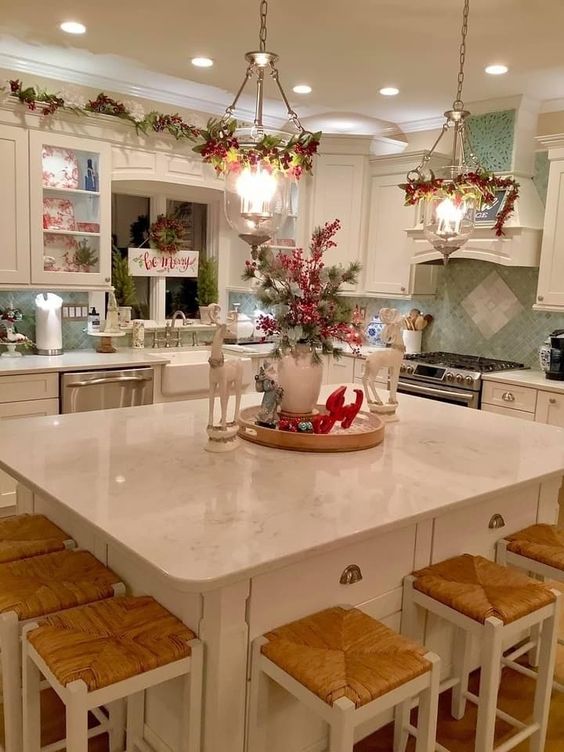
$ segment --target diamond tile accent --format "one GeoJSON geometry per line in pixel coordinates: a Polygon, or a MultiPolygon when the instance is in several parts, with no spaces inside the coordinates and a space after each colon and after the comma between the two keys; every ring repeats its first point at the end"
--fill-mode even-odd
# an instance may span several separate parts
{"type": "Polygon", "coordinates": [[[489,339],[509,323],[511,319],[522,311],[523,307],[513,292],[496,271],[494,271],[468,295],[462,301],[461,305],[485,338],[489,339]]]}

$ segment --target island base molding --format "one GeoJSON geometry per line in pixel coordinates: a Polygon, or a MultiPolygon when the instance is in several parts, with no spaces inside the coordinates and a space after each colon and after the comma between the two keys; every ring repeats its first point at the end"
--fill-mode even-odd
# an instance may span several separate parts
{"type": "MultiPolygon", "coordinates": [[[[388,530],[377,531],[344,545],[332,544],[324,551],[306,556],[298,561],[210,589],[204,582],[200,589],[184,586],[148,564],[100,529],[56,501],[40,495],[19,484],[17,492],[17,512],[43,512],[126,581],[133,594],[151,594],[196,632],[205,645],[203,752],[245,752],[245,729],[248,695],[250,644],[254,638],[273,628],[326,607],[342,604],[354,605],[399,631],[403,577],[413,570],[461,553],[479,554],[494,559],[494,548],[498,539],[536,522],[555,523],[558,519],[561,477],[553,477],[473,501],[456,504],[436,515],[416,517],[388,530]],[[340,584],[341,575],[350,564],[359,567],[361,578],[349,584],[340,584]]],[[[327,743],[327,731],[323,724],[279,687],[271,683],[268,696],[269,720],[267,736],[268,752],[323,752],[327,743]]],[[[178,683],[171,682],[148,692],[146,712],[146,737],[158,752],[175,752],[178,723],[187,710],[182,705],[178,683]]],[[[450,676],[452,629],[431,616],[420,630],[427,647],[442,657],[442,679],[450,676]]],[[[356,731],[359,740],[392,719],[384,715],[356,731]]],[[[478,666],[478,645],[474,663],[478,666]]]]}

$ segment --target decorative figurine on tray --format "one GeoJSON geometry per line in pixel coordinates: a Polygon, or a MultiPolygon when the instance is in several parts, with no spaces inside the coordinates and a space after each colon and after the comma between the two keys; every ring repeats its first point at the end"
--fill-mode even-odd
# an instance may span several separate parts
{"type": "Polygon", "coordinates": [[[380,320],[384,326],[380,335],[381,342],[385,343],[387,347],[379,349],[367,356],[362,379],[365,395],[370,411],[376,413],[385,418],[394,416],[397,408],[397,389],[402,361],[405,351],[402,333],[402,317],[399,311],[393,308],[382,308],[379,313],[380,320]],[[383,369],[387,369],[389,393],[387,403],[384,404],[377,393],[375,383],[379,373],[383,369]]]}
{"type": "Polygon", "coordinates": [[[238,444],[237,434],[239,429],[238,422],[242,387],[243,365],[241,358],[233,358],[226,361],[222,349],[223,343],[227,328],[225,324],[218,324],[211,347],[211,353],[208,360],[210,368],[209,375],[209,416],[207,430],[209,439],[206,449],[211,452],[223,452],[230,451],[236,448],[238,444]],[[215,397],[219,394],[221,409],[221,420],[220,425],[214,425],[215,397]],[[227,417],[229,399],[233,394],[235,398],[235,403],[232,421],[228,422],[227,417]]]}
{"type": "Polygon", "coordinates": [[[281,403],[284,392],[283,388],[279,386],[275,378],[276,374],[274,369],[266,360],[264,365],[260,366],[258,374],[255,377],[255,387],[257,392],[263,393],[263,397],[260,410],[257,415],[256,422],[259,425],[270,428],[276,428],[278,420],[278,409],[281,403]]]}

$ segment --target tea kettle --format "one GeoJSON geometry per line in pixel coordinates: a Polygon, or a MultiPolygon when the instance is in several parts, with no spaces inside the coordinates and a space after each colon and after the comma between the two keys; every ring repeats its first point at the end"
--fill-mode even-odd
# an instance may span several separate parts
{"type": "Polygon", "coordinates": [[[240,304],[234,302],[233,306],[233,310],[228,313],[227,320],[227,335],[234,338],[238,341],[251,339],[254,335],[255,325],[252,319],[245,314],[241,314],[239,311],[240,304]]]}

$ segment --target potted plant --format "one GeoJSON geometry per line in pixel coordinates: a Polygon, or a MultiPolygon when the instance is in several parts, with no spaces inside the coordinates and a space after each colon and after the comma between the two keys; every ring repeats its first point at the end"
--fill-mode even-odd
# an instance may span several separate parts
{"type": "Polygon", "coordinates": [[[343,350],[336,343],[348,343],[351,336],[351,310],[339,294],[342,284],[355,284],[360,268],[357,263],[351,263],[346,267],[325,265],[324,254],[336,245],[333,239],[340,228],[339,219],[313,230],[309,256],[301,249],[274,254],[266,245],[258,251],[257,258],[246,262],[244,279],[255,280],[257,298],[264,307],[272,310],[272,314],[258,317],[257,328],[266,335],[275,335],[279,338],[273,354],[278,358],[278,381],[284,392],[281,408],[284,412],[305,415],[311,412],[317,403],[322,381],[322,363],[320,354],[334,354],[337,358],[343,350]]]}
{"type": "Polygon", "coordinates": [[[200,255],[198,271],[198,288],[197,297],[199,306],[200,318],[202,323],[211,324],[213,319],[210,315],[210,308],[218,305],[218,267],[216,258],[202,258],[200,255]]]}

